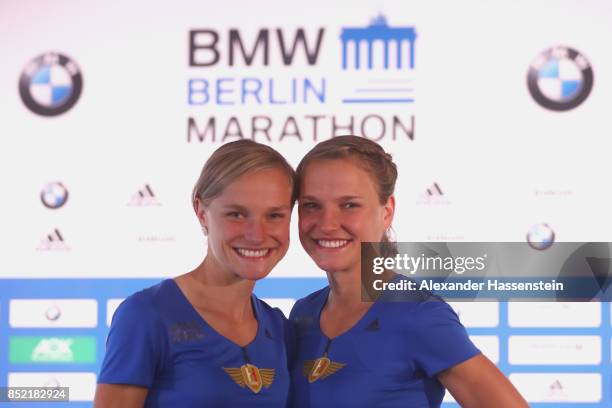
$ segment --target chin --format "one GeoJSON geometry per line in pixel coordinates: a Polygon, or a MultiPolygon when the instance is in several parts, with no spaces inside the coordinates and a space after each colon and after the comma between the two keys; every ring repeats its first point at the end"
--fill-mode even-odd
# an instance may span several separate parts
{"type": "Polygon", "coordinates": [[[266,277],[270,274],[271,271],[256,271],[250,270],[248,271],[242,271],[239,273],[237,275],[244,279],[254,281],[260,280],[266,277]]]}
{"type": "Polygon", "coordinates": [[[266,273],[264,274],[252,276],[254,275],[245,277],[246,280],[254,281],[258,281],[262,279],[263,279],[269,275],[269,273],[266,273]]]}
{"type": "Polygon", "coordinates": [[[318,267],[324,271],[329,273],[333,273],[343,271],[350,269],[350,265],[345,262],[338,262],[338,260],[323,260],[319,261],[315,261],[318,267]]]}

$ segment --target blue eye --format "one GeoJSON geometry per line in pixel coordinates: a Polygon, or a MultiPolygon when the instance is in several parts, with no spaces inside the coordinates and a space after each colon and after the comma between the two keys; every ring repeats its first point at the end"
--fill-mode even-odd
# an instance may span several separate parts
{"type": "Polygon", "coordinates": [[[356,203],[352,202],[347,202],[342,205],[343,208],[347,209],[356,208],[360,207],[360,205],[356,203]]]}
{"type": "Polygon", "coordinates": [[[227,213],[226,216],[230,218],[239,219],[243,218],[243,214],[240,214],[242,213],[236,211],[232,211],[227,213]]]}
{"type": "Polygon", "coordinates": [[[318,204],[314,202],[305,202],[301,204],[301,207],[305,209],[313,209],[318,208],[318,204]]]}

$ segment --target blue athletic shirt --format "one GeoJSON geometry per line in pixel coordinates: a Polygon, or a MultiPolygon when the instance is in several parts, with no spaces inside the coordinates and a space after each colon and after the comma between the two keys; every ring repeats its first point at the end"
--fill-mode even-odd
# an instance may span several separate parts
{"type": "Polygon", "coordinates": [[[329,293],[329,286],[298,301],[291,312],[290,321],[294,324],[297,338],[297,357],[291,372],[296,407],[408,407],[413,408],[428,407],[439,407],[444,395],[444,388],[435,376],[442,371],[463,362],[480,353],[470,340],[456,313],[441,299],[427,296],[417,301],[376,301],[355,325],[346,332],[330,340],[320,330],[320,315],[329,293]]]}
{"type": "Polygon", "coordinates": [[[272,308],[252,294],[252,305],[258,321],[258,330],[254,340],[242,348],[221,335],[206,323],[188,301],[172,278],[157,285],[131,295],[119,306],[113,318],[106,346],[106,353],[97,383],[116,384],[128,384],[149,388],[144,407],[287,407],[290,383],[287,360],[288,323],[280,310],[272,308]]]}

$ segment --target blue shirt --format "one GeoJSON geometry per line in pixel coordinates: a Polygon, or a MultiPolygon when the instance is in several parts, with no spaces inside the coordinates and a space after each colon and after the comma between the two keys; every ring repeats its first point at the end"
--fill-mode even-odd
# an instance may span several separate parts
{"type": "Polygon", "coordinates": [[[294,389],[296,407],[412,407],[439,407],[444,394],[444,389],[435,375],[480,353],[469,339],[457,316],[447,303],[435,298],[398,302],[380,300],[374,303],[362,318],[349,330],[330,341],[322,332],[320,326],[320,315],[329,293],[329,286],[298,301],[291,312],[290,319],[295,325],[297,340],[297,357],[291,373],[294,389]]]}
{"type": "Polygon", "coordinates": [[[118,308],[114,316],[107,341],[107,349],[98,382],[110,384],[128,384],[149,388],[144,407],[286,407],[290,383],[287,362],[287,350],[288,324],[281,311],[270,307],[252,295],[252,306],[259,324],[255,339],[245,347],[240,347],[221,335],[206,323],[188,301],[172,279],[167,279],[157,285],[134,294],[126,299],[118,308]]]}

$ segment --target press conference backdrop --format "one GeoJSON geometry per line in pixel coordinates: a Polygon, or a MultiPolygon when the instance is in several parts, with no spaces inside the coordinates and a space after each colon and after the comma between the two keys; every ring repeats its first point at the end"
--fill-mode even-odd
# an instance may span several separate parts
{"type": "MultiPolygon", "coordinates": [[[[106,2],[7,0],[0,2],[0,108],[0,170],[2,185],[0,252],[0,385],[59,385],[71,388],[71,407],[90,406],[111,316],[121,299],[138,290],[192,269],[203,257],[207,245],[191,208],[190,192],[206,158],[223,143],[245,137],[274,146],[294,164],[316,143],[336,135],[359,134],[378,142],[393,155],[399,169],[394,230],[398,241],[526,241],[528,237],[555,241],[612,241],[612,191],[609,187],[612,90],[612,3],[605,1],[366,1],[306,2],[257,1],[106,2]]],[[[475,343],[505,372],[534,407],[612,407],[611,315],[608,303],[494,303],[454,304],[475,343]]],[[[324,275],[301,250],[293,220],[291,250],[270,276],[256,286],[257,294],[288,312],[295,299],[325,285],[324,275]]]]}

